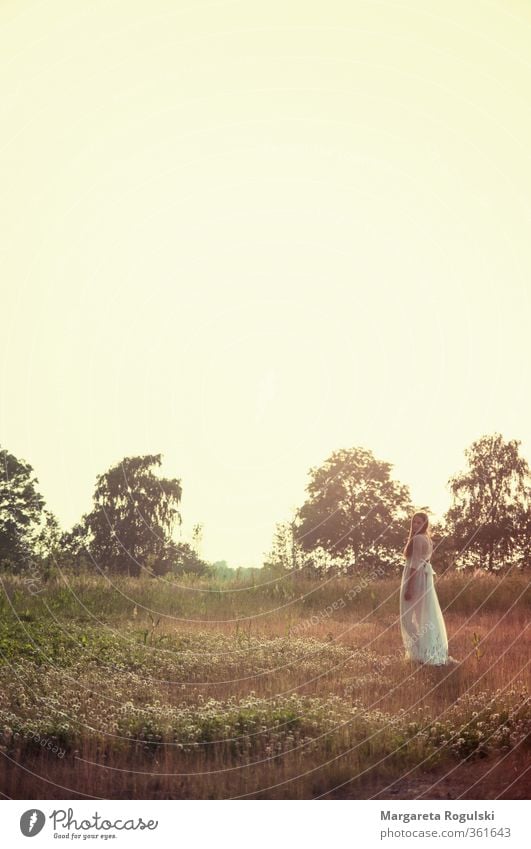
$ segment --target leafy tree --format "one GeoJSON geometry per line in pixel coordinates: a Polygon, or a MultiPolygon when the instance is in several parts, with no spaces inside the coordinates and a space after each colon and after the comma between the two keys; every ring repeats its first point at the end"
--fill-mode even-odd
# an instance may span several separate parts
{"type": "Polygon", "coordinates": [[[153,571],[157,574],[161,574],[170,571],[177,575],[188,574],[193,574],[199,576],[204,576],[212,573],[208,564],[200,558],[196,550],[188,543],[183,541],[177,543],[170,541],[167,545],[163,557],[158,562],[154,564],[153,571]]]}
{"type": "Polygon", "coordinates": [[[477,439],[465,453],[469,467],[448,481],[453,497],[453,502],[445,517],[445,524],[451,537],[455,554],[465,566],[478,566],[489,571],[498,571],[503,565],[511,562],[522,565],[529,560],[529,541],[531,490],[529,484],[529,467],[527,461],[519,455],[520,440],[505,441],[501,434],[497,433],[477,439]]]}
{"type": "Polygon", "coordinates": [[[151,563],[165,559],[176,522],[182,523],[178,507],[182,494],[181,482],[177,479],[158,478],[152,468],[161,464],[161,454],[131,457],[127,457],[97,478],[93,509],[64,541],[78,552],[80,545],[99,567],[136,576],[151,563]]]}
{"type": "MultiPolygon", "coordinates": [[[[14,570],[21,571],[28,560],[41,553],[39,546],[39,539],[44,527],[51,528],[55,520],[50,512],[45,510],[43,498],[37,489],[38,480],[33,474],[33,469],[30,464],[16,457],[5,449],[0,449],[0,561],[11,566],[14,570]]],[[[44,535],[40,540],[41,545],[47,541],[44,535]]]]}
{"type": "Polygon", "coordinates": [[[390,479],[391,464],[377,460],[369,450],[359,447],[335,451],[321,466],[310,470],[311,480],[307,487],[309,497],[297,513],[295,524],[296,538],[305,551],[315,551],[319,547],[334,558],[340,558],[343,565],[342,570],[349,573],[382,564],[390,571],[401,564],[400,554],[404,543],[404,527],[413,509],[407,487],[390,479]]]}

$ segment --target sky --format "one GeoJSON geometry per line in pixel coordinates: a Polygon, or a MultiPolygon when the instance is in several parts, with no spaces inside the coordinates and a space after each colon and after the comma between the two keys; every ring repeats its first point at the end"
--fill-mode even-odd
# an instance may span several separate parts
{"type": "Polygon", "coordinates": [[[2,295],[0,445],[33,465],[41,493],[66,530],[90,508],[96,477],[128,455],[162,453],[161,474],[182,479],[183,539],[190,539],[194,524],[203,524],[201,556],[239,566],[261,566],[277,525],[303,503],[310,470],[339,449],[362,446],[392,465],[392,477],[410,487],[413,503],[440,518],[451,502],[447,479],[465,467],[464,449],[487,432],[521,440],[521,453],[531,462],[530,347],[531,5],[523,0],[437,0],[216,2],[165,0],[97,2],[3,0],[0,6],[0,236],[2,295]]]}

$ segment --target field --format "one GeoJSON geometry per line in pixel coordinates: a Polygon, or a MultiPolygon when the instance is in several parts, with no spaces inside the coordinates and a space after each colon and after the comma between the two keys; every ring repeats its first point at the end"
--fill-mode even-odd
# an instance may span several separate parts
{"type": "Polygon", "coordinates": [[[335,577],[319,583],[291,577],[259,586],[199,579],[135,579],[61,573],[44,580],[1,575],[0,671],[1,793],[7,798],[471,798],[528,798],[530,787],[529,619],[531,593],[527,575],[448,574],[435,580],[450,639],[450,653],[461,662],[454,668],[419,667],[404,660],[397,617],[399,577],[370,581],[335,577]]]}

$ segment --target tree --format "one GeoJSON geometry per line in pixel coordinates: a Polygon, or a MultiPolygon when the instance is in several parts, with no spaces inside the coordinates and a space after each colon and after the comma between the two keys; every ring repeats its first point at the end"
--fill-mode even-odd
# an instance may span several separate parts
{"type": "Polygon", "coordinates": [[[314,551],[319,547],[334,558],[341,558],[344,570],[348,573],[382,564],[390,571],[399,564],[401,551],[404,543],[404,525],[413,509],[407,487],[390,479],[391,464],[377,460],[369,450],[359,447],[336,451],[319,467],[310,469],[311,480],[306,489],[309,497],[297,513],[295,524],[296,538],[305,551],[314,551]]]}
{"type": "Polygon", "coordinates": [[[136,576],[149,564],[165,559],[176,522],[181,523],[181,518],[178,508],[182,494],[181,482],[177,479],[158,478],[153,472],[153,467],[161,465],[161,454],[125,458],[104,474],[98,477],[94,497],[94,509],[82,521],[73,534],[74,550],[76,538],[96,564],[102,568],[136,576]]]}
{"type": "Polygon", "coordinates": [[[14,570],[20,571],[34,555],[39,555],[39,537],[48,521],[53,525],[54,519],[52,514],[44,510],[44,500],[37,488],[38,480],[33,474],[33,469],[30,464],[17,458],[6,449],[0,449],[0,562],[10,564],[14,570]]]}
{"type": "Polygon", "coordinates": [[[154,573],[159,574],[170,571],[176,575],[191,574],[198,576],[202,576],[210,574],[211,570],[209,566],[199,555],[192,545],[183,541],[176,543],[171,540],[166,547],[163,558],[154,567],[154,573]]]}
{"type": "Polygon", "coordinates": [[[522,564],[529,553],[529,537],[531,493],[529,485],[529,467],[526,460],[519,455],[520,440],[505,441],[501,434],[495,433],[477,439],[465,453],[469,467],[448,480],[453,497],[453,502],[445,517],[445,523],[452,540],[454,550],[465,566],[476,565],[489,571],[498,571],[503,565],[513,561],[522,564]]]}

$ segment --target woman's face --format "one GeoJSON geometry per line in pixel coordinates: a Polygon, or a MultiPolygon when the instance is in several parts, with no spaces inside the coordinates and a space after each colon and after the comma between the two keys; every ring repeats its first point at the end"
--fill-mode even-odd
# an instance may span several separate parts
{"type": "Polygon", "coordinates": [[[419,516],[415,516],[413,520],[413,533],[417,533],[423,525],[424,523],[424,519],[419,516]]]}

